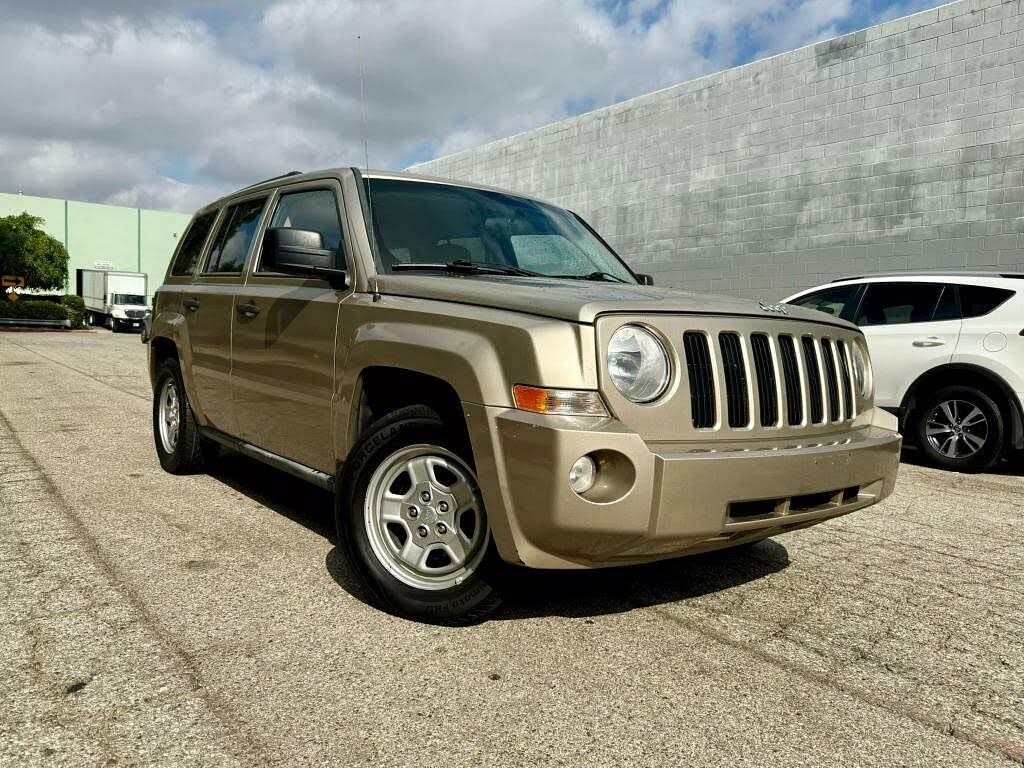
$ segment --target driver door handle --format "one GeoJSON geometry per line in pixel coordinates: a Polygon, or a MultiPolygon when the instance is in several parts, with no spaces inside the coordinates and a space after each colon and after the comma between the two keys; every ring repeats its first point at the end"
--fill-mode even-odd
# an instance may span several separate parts
{"type": "Polygon", "coordinates": [[[252,303],[242,303],[236,305],[236,311],[243,316],[250,318],[254,317],[260,313],[260,307],[252,303]]]}
{"type": "Polygon", "coordinates": [[[182,300],[182,304],[185,308],[191,311],[195,311],[199,309],[200,305],[199,301],[191,298],[187,298],[182,300]]]}
{"type": "Polygon", "coordinates": [[[930,337],[913,341],[913,346],[918,347],[930,347],[945,346],[946,341],[937,337],[930,337]]]}

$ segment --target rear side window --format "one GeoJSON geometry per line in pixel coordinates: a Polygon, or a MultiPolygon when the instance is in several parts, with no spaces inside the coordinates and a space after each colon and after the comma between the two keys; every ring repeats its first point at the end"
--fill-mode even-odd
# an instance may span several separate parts
{"type": "Polygon", "coordinates": [[[224,218],[213,245],[205,271],[207,273],[236,273],[241,272],[252,241],[254,237],[265,202],[265,198],[241,202],[231,206],[226,210],[224,218]]]}
{"type": "Polygon", "coordinates": [[[845,319],[852,319],[852,315],[856,308],[856,300],[862,286],[856,283],[847,285],[832,287],[803,296],[792,301],[792,304],[827,313],[833,316],[845,319]]]}
{"type": "Polygon", "coordinates": [[[888,325],[928,322],[933,320],[944,286],[938,283],[886,283],[869,283],[855,322],[861,326],[888,325]]]}
{"type": "Polygon", "coordinates": [[[979,317],[988,314],[1007,301],[1015,292],[1009,289],[971,285],[959,285],[959,291],[963,318],[979,317]]]}
{"type": "Polygon", "coordinates": [[[194,272],[208,235],[216,216],[216,210],[214,210],[193,218],[182,240],[180,247],[172,265],[170,274],[174,276],[191,276],[194,272]]]}

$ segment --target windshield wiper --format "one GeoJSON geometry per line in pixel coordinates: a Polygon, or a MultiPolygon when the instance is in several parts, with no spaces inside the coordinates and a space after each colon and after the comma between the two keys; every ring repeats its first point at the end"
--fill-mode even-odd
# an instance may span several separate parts
{"type": "Polygon", "coordinates": [[[391,266],[392,271],[444,271],[459,274],[483,274],[529,276],[543,276],[538,273],[508,265],[485,264],[461,260],[442,263],[398,263],[391,266]]]}
{"type": "Polygon", "coordinates": [[[596,271],[582,275],[570,275],[566,274],[556,275],[550,275],[550,277],[595,281],[609,281],[613,282],[626,283],[627,281],[611,273],[600,271],[596,271]]]}

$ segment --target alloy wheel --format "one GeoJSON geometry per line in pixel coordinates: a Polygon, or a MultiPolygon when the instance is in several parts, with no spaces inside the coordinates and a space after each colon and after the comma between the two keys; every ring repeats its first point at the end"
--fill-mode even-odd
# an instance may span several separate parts
{"type": "Polygon", "coordinates": [[[981,408],[966,400],[953,399],[939,402],[926,417],[926,436],[929,443],[936,452],[953,459],[965,459],[978,453],[986,444],[989,434],[988,420],[981,408]]]}
{"type": "Polygon", "coordinates": [[[438,590],[457,586],[475,571],[485,555],[489,531],[482,501],[473,472],[453,453],[438,446],[422,444],[406,447],[388,456],[377,468],[370,479],[365,499],[364,520],[369,543],[376,558],[387,571],[404,583],[417,589],[438,590]]]}
{"type": "Polygon", "coordinates": [[[158,419],[159,434],[164,452],[169,454],[174,453],[177,444],[180,422],[180,408],[177,384],[173,378],[167,378],[160,392],[158,419]]]}

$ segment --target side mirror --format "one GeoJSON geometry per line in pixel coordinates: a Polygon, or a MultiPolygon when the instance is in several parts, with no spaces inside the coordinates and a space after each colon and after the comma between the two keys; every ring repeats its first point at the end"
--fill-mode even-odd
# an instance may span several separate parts
{"type": "Polygon", "coordinates": [[[652,286],[654,285],[654,279],[652,275],[648,274],[640,273],[636,273],[636,277],[637,277],[641,285],[652,286]]]}
{"type": "Polygon", "coordinates": [[[318,277],[334,284],[347,285],[347,274],[345,270],[336,268],[336,252],[323,247],[323,237],[319,232],[282,227],[268,229],[264,236],[261,263],[261,270],[305,276],[318,277]]]}

